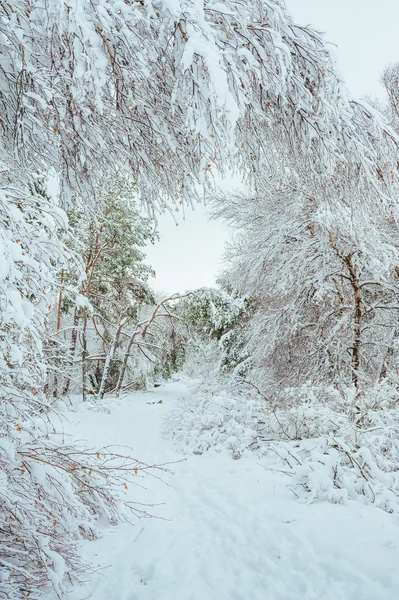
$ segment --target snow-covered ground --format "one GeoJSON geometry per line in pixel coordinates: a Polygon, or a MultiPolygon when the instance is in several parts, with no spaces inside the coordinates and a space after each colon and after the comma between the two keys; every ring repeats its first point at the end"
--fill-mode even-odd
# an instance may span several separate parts
{"type": "Polygon", "coordinates": [[[172,382],[147,393],[136,393],[118,400],[108,400],[103,405],[107,410],[96,411],[89,405],[81,406],[77,412],[69,414],[70,423],[66,429],[73,437],[86,440],[92,445],[122,444],[133,447],[137,458],[152,464],[179,461],[169,467],[174,472],[162,474],[163,481],[150,477],[138,478],[138,483],[146,487],[133,487],[126,492],[139,502],[161,505],[147,509],[162,518],[142,519],[135,526],[123,525],[104,528],[102,537],[93,542],[83,542],[84,556],[100,568],[88,577],[84,587],[73,589],[70,600],[82,600],[90,596],[95,600],[397,600],[399,596],[399,526],[394,517],[374,507],[351,502],[343,506],[326,503],[300,504],[287,487],[287,478],[282,474],[269,471],[264,461],[250,456],[235,461],[226,454],[209,454],[181,456],[163,436],[164,416],[175,407],[177,399],[190,393],[183,383],[172,382]]]}

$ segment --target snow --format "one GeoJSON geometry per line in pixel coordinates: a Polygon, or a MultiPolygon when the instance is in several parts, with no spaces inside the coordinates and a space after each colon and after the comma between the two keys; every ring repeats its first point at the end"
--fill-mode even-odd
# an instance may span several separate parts
{"type": "Polygon", "coordinates": [[[127,494],[136,501],[154,505],[147,510],[161,518],[138,520],[134,527],[127,525],[103,528],[102,537],[92,542],[81,542],[84,557],[100,567],[92,573],[83,587],[74,589],[68,597],[72,600],[82,600],[90,595],[95,600],[379,600],[393,600],[399,597],[398,549],[399,527],[396,518],[374,507],[350,501],[344,505],[324,503],[303,504],[297,501],[289,489],[286,475],[271,470],[266,458],[258,459],[255,455],[233,460],[227,452],[184,456],[173,447],[164,434],[165,416],[175,409],[179,398],[191,396],[187,383],[174,381],[146,393],[136,393],[117,400],[110,399],[101,404],[87,403],[68,415],[67,433],[75,438],[86,439],[93,445],[117,444],[132,446],[136,457],[151,464],[172,463],[169,467],[173,473],[164,473],[162,480],[147,476],[137,479],[139,485],[128,490],[127,494]]]}

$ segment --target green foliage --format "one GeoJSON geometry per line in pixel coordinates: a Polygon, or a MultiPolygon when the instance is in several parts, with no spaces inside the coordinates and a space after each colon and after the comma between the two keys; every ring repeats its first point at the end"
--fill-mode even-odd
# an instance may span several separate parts
{"type": "Polygon", "coordinates": [[[144,263],[145,254],[140,249],[147,244],[154,242],[157,238],[152,219],[142,215],[137,207],[134,184],[121,181],[116,181],[104,192],[100,211],[94,216],[90,217],[80,209],[73,208],[68,215],[70,224],[81,248],[87,278],[82,287],[82,293],[87,296],[97,312],[111,321],[123,311],[132,319],[137,318],[138,308],[143,304],[150,304],[154,302],[154,297],[147,284],[148,279],[153,273],[153,269],[144,263]]]}
{"type": "Polygon", "coordinates": [[[193,328],[198,331],[202,330],[218,340],[238,323],[241,318],[246,312],[249,301],[247,298],[242,298],[233,295],[223,290],[210,288],[205,288],[199,290],[194,294],[183,300],[178,307],[178,313],[184,320],[188,326],[193,328]]]}
{"type": "MultiPolygon", "coordinates": [[[[114,179],[106,185],[99,194],[96,214],[88,213],[82,209],[82,202],[73,202],[68,214],[70,235],[69,242],[71,253],[80,258],[80,270],[74,261],[59,274],[60,281],[66,289],[79,289],[80,299],[63,291],[58,296],[56,333],[62,330],[60,317],[62,313],[69,324],[70,340],[64,335],[63,341],[65,352],[65,368],[61,368],[61,361],[57,362],[57,370],[64,372],[69,370],[65,384],[54,383],[54,395],[68,392],[73,377],[76,352],[82,353],[80,359],[82,388],[92,393],[104,393],[116,388],[121,372],[126,373],[127,366],[124,350],[139,320],[139,315],[144,306],[151,306],[156,302],[153,293],[148,285],[148,279],[154,272],[145,262],[144,246],[155,241],[157,237],[153,220],[140,211],[135,187],[132,183],[114,179]]],[[[132,365],[129,352],[129,370],[132,365]]]]}
{"type": "Polygon", "coordinates": [[[217,343],[220,352],[219,371],[231,371],[248,359],[248,354],[245,348],[244,333],[247,320],[253,309],[254,302],[251,298],[240,297],[231,290],[211,288],[199,290],[194,294],[180,302],[176,312],[185,322],[191,333],[191,341],[189,345],[189,352],[201,355],[201,344],[217,343]]]}
{"type": "Polygon", "coordinates": [[[28,185],[30,192],[34,195],[38,195],[47,200],[47,201],[51,201],[50,195],[48,193],[46,183],[46,179],[43,177],[38,177],[40,178],[36,178],[33,182],[28,185]]]}
{"type": "Polygon", "coordinates": [[[183,344],[178,347],[170,349],[165,352],[163,359],[159,366],[154,369],[154,375],[159,375],[166,380],[171,378],[173,374],[181,370],[184,364],[186,356],[185,346],[183,344]]]}

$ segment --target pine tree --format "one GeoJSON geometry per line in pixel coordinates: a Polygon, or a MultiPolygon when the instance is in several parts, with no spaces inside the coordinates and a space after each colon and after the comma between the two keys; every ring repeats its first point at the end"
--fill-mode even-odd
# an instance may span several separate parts
{"type": "Polygon", "coordinates": [[[102,200],[96,215],[87,214],[77,207],[69,212],[69,220],[73,231],[75,252],[81,255],[85,278],[79,284],[79,274],[75,267],[71,270],[63,270],[61,277],[71,285],[80,286],[78,304],[60,295],[57,310],[57,331],[63,333],[60,320],[70,323],[72,318],[70,335],[64,335],[63,343],[66,355],[59,366],[65,371],[66,361],[69,365],[69,373],[53,392],[65,394],[69,391],[72,377],[77,373],[73,366],[76,359],[82,370],[82,389],[85,398],[87,388],[101,397],[117,383],[122,359],[116,360],[115,354],[121,344],[121,335],[136,325],[142,306],[155,304],[155,300],[147,282],[153,271],[144,261],[145,255],[141,248],[156,239],[153,220],[143,215],[137,207],[137,194],[133,184],[116,180],[110,183],[102,193],[102,200]],[[82,298],[87,301],[82,305],[82,298]]]}

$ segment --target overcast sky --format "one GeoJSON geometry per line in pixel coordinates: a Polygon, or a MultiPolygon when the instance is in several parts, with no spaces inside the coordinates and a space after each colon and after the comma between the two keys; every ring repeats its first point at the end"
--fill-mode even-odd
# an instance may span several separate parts
{"type": "MultiPolygon", "coordinates": [[[[399,60],[399,0],[286,0],[287,6],[299,24],[311,24],[317,29],[325,32],[325,39],[337,46],[335,50],[341,74],[353,96],[361,96],[365,94],[379,95],[383,93],[379,81],[380,74],[386,64],[399,60]]],[[[171,215],[162,215],[159,220],[160,241],[147,251],[148,262],[154,267],[157,273],[156,280],[151,282],[158,291],[173,292],[213,285],[219,268],[224,245],[229,235],[220,224],[208,221],[205,208],[198,206],[194,211],[188,210],[184,221],[181,215],[176,214],[179,225],[175,225],[171,215]]],[[[236,182],[225,182],[224,187],[234,187],[236,182]]]]}

